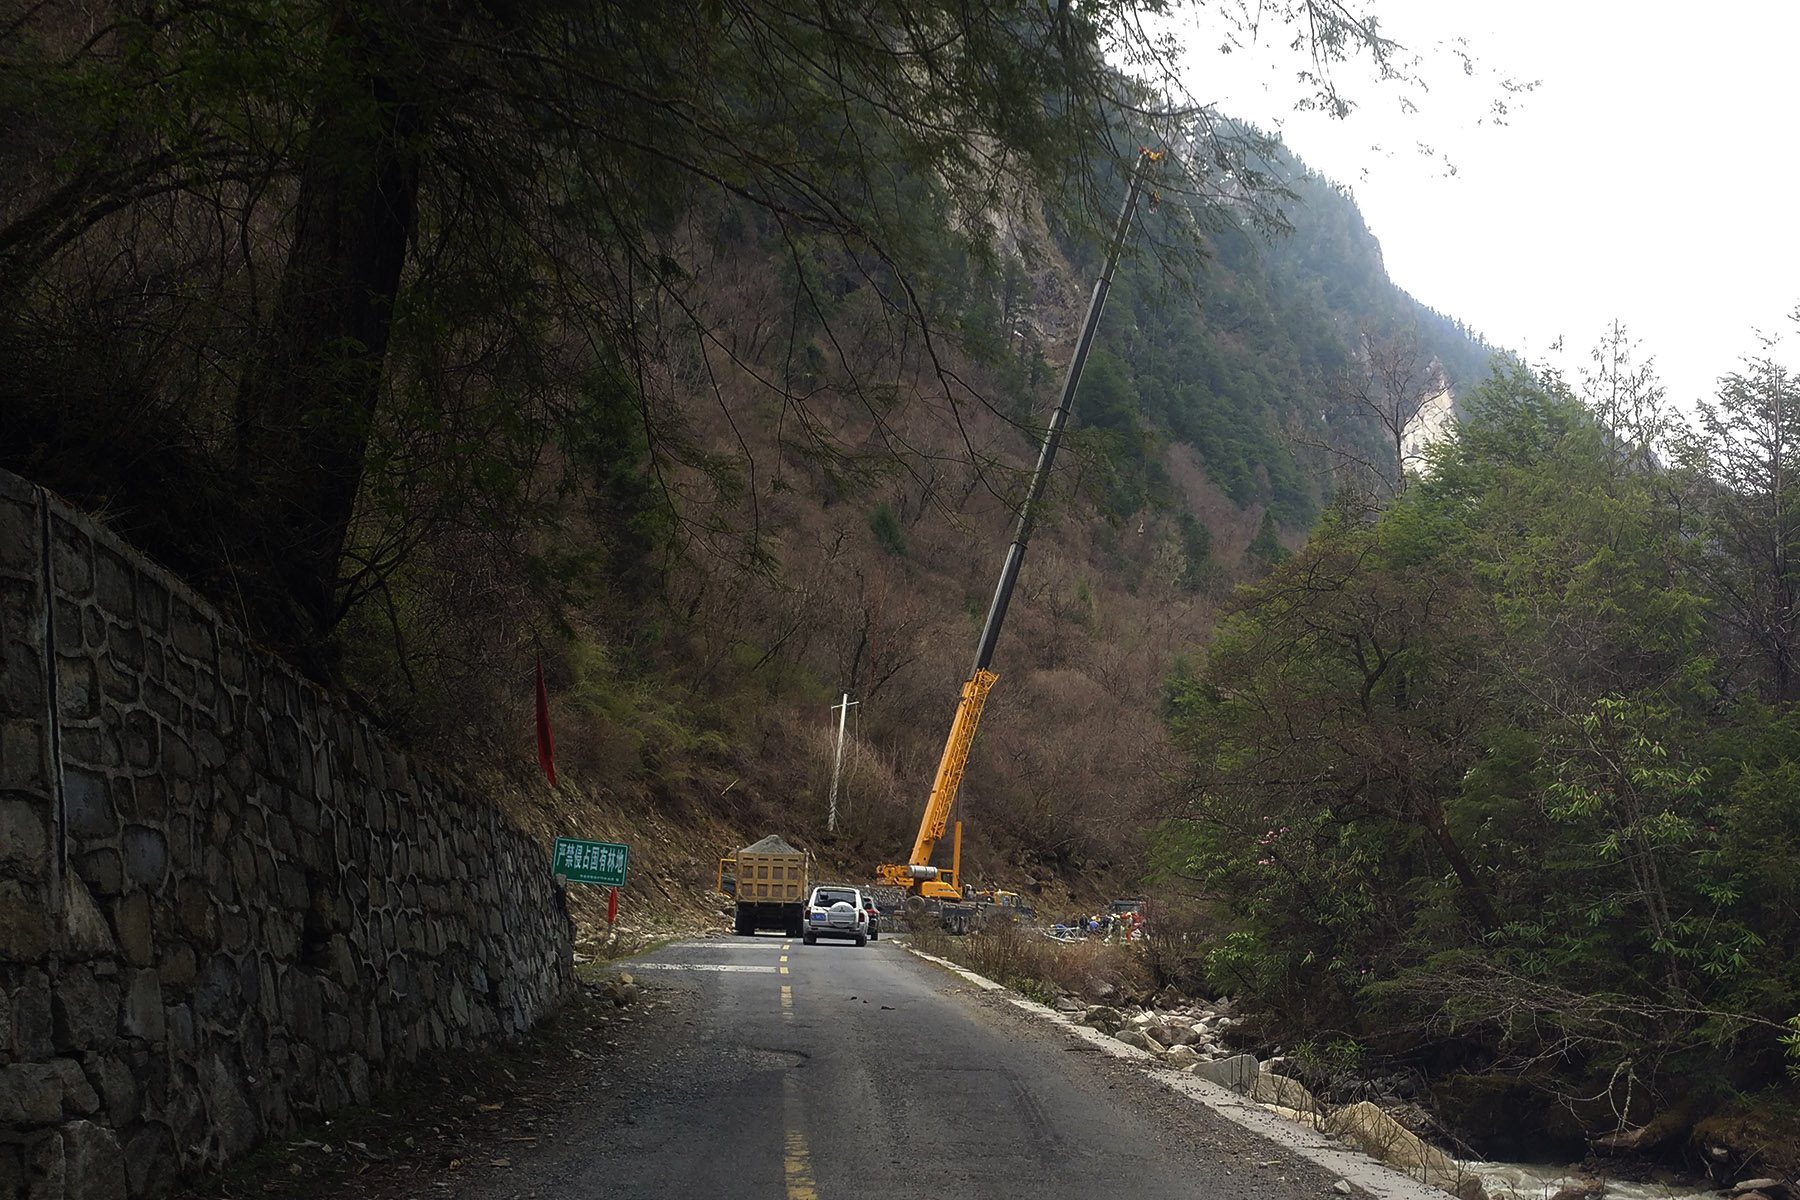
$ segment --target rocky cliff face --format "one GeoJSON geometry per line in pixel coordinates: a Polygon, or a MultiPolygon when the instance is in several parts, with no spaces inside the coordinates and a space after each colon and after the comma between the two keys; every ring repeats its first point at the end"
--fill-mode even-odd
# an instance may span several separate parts
{"type": "Polygon", "coordinates": [[[1402,471],[1409,473],[1425,474],[1430,471],[1426,455],[1429,448],[1452,437],[1455,423],[1454,398],[1448,385],[1440,385],[1439,390],[1426,398],[1403,432],[1401,447],[1402,471]]]}

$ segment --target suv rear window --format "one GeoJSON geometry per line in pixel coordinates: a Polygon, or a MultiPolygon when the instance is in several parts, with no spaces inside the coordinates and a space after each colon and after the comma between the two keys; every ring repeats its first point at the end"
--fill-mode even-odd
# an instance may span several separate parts
{"type": "Polygon", "coordinates": [[[821,890],[815,892],[812,903],[814,907],[830,907],[835,904],[841,902],[849,903],[853,906],[859,906],[859,902],[856,894],[852,892],[830,891],[821,890]]]}

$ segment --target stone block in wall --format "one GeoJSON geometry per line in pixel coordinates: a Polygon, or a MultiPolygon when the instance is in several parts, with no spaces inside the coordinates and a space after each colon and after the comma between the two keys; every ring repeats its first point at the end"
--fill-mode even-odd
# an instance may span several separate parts
{"type": "Polygon", "coordinates": [[[107,778],[89,771],[68,768],[63,774],[63,791],[68,834],[79,842],[90,842],[115,837],[118,831],[118,821],[107,778]]]}
{"type": "Polygon", "coordinates": [[[161,827],[169,811],[167,783],[158,775],[144,775],[133,779],[131,803],[129,809],[122,809],[122,815],[140,822],[153,823],[161,827]]]}
{"type": "Polygon", "coordinates": [[[134,610],[137,624],[150,633],[162,635],[168,631],[170,596],[169,586],[161,580],[140,572],[135,579],[135,603],[134,610]]]}
{"type": "Polygon", "coordinates": [[[46,971],[34,967],[16,970],[0,968],[0,993],[5,997],[0,1009],[8,1018],[0,1028],[0,1046],[13,1061],[32,1061],[49,1057],[53,1053],[50,980],[46,971]]]}
{"type": "Polygon", "coordinates": [[[136,584],[135,573],[123,557],[105,547],[95,547],[93,560],[95,581],[94,596],[96,602],[113,620],[137,628],[135,593],[136,584]]]}
{"type": "Polygon", "coordinates": [[[59,1057],[51,1060],[51,1064],[57,1071],[60,1078],[62,1090],[62,1111],[65,1116],[78,1117],[92,1116],[98,1112],[101,1106],[99,1097],[86,1076],[79,1061],[68,1057],[59,1057]]]}
{"type": "Polygon", "coordinates": [[[107,638],[107,661],[118,675],[134,679],[132,694],[136,693],[135,681],[141,674],[145,666],[145,640],[142,631],[134,624],[111,626],[107,638]]]}
{"type": "MultiPolygon", "coordinates": [[[[126,665],[117,654],[110,652],[97,660],[101,690],[104,699],[115,704],[133,705],[139,701],[141,694],[141,683],[138,671],[126,665]]],[[[117,637],[119,633],[115,628],[113,636],[117,637]]]]}
{"type": "Polygon", "coordinates": [[[110,906],[113,935],[126,963],[136,967],[149,967],[154,960],[154,934],[149,896],[143,890],[135,890],[112,901],[110,906]]]}
{"type": "Polygon", "coordinates": [[[65,1196],[82,1200],[127,1200],[125,1160],[113,1130],[88,1120],[77,1120],[66,1123],[61,1130],[65,1168],[65,1196]]]}
{"type": "Polygon", "coordinates": [[[146,1117],[166,1123],[173,1133],[177,1147],[183,1149],[202,1145],[208,1137],[205,1107],[198,1083],[199,1075],[197,1070],[185,1064],[192,1058],[185,1058],[172,1067],[167,1083],[156,1095],[158,1103],[145,1102],[146,1117]]]}
{"type": "Polygon", "coordinates": [[[65,961],[85,961],[113,955],[117,949],[109,926],[84,881],[78,875],[64,879],[60,947],[61,955],[65,961]]]}
{"type": "Polygon", "coordinates": [[[140,709],[124,713],[118,723],[121,754],[124,765],[140,770],[157,767],[161,756],[161,724],[153,715],[140,709]]]}
{"type": "Polygon", "coordinates": [[[126,826],[120,836],[120,850],[125,876],[137,886],[154,890],[160,888],[167,873],[168,853],[166,838],[160,830],[148,825],[136,824],[126,826]]]}
{"type": "Polygon", "coordinates": [[[221,1023],[229,1022],[242,1009],[239,991],[237,965],[228,954],[212,954],[200,968],[193,988],[192,1007],[198,1017],[221,1023]]]}
{"type": "Polygon", "coordinates": [[[43,1197],[60,1199],[66,1195],[66,1174],[63,1141],[59,1130],[51,1133],[31,1147],[29,1172],[32,1182],[30,1195],[33,1200],[43,1197]]]}
{"type": "Polygon", "coordinates": [[[28,963],[43,960],[52,946],[53,930],[48,909],[46,886],[17,879],[0,879],[0,962],[28,963]]]}
{"type": "Polygon", "coordinates": [[[231,732],[233,707],[228,697],[219,685],[214,667],[206,666],[196,670],[187,698],[193,710],[196,726],[210,726],[228,737],[231,732]]]}
{"type": "Polygon", "coordinates": [[[210,944],[216,939],[216,913],[211,891],[200,878],[183,879],[177,890],[177,914],[181,928],[200,944],[210,944]]]}
{"type": "Polygon", "coordinates": [[[124,878],[121,858],[117,850],[108,846],[79,855],[74,861],[75,872],[98,896],[111,897],[120,894],[124,889],[124,878]]]}
{"type": "Polygon", "coordinates": [[[192,1009],[184,1004],[171,1004],[166,1009],[166,1025],[171,1053],[186,1062],[193,1054],[198,1044],[197,1030],[192,1009]]]}
{"type": "Polygon", "coordinates": [[[210,730],[202,726],[196,726],[191,731],[191,741],[190,748],[200,770],[209,772],[217,770],[225,761],[228,755],[224,743],[210,730]]]}
{"type": "Polygon", "coordinates": [[[29,1195],[31,1175],[27,1166],[28,1155],[26,1146],[12,1144],[0,1144],[0,1196],[16,1197],[29,1195]]]}
{"type": "Polygon", "coordinates": [[[154,970],[144,969],[131,973],[125,990],[119,1027],[126,1036],[141,1038],[153,1043],[163,1042],[166,1031],[166,1017],[160,975],[154,970]]]}
{"type": "Polygon", "coordinates": [[[27,1062],[0,1067],[0,1124],[24,1128],[53,1125],[61,1121],[63,1116],[63,1081],[54,1062],[27,1062]]]}
{"type": "Polygon", "coordinates": [[[44,593],[35,575],[28,577],[0,574],[0,630],[8,636],[8,655],[18,654],[41,675],[44,616],[44,593]]]}
{"type": "MultiPolygon", "coordinates": [[[[59,656],[58,667],[57,700],[59,711],[64,720],[80,722],[99,718],[101,710],[101,695],[97,666],[91,658],[59,656]]],[[[59,650],[65,643],[59,637],[59,650]]]]}
{"type": "Polygon", "coordinates": [[[234,1071],[219,1056],[213,1056],[201,1080],[206,1112],[212,1134],[213,1162],[224,1162],[239,1157],[255,1146],[262,1133],[260,1122],[234,1071]]]}
{"type": "Polygon", "coordinates": [[[30,879],[42,878],[47,868],[50,839],[50,805],[46,799],[25,795],[7,795],[0,792],[0,861],[7,864],[7,873],[17,878],[30,879]]]}
{"type": "Polygon", "coordinates": [[[111,1044],[115,1035],[120,1003],[119,988],[115,982],[99,977],[95,964],[64,964],[54,979],[52,996],[53,1042],[58,1052],[67,1054],[102,1048],[111,1044]]]}
{"type": "MultiPolygon", "coordinates": [[[[177,727],[185,727],[183,704],[179,694],[160,680],[152,678],[145,680],[142,686],[142,701],[148,709],[167,724],[177,727]]],[[[165,768],[186,775],[191,775],[193,770],[191,761],[170,763],[165,768]]]]}
{"type": "Polygon", "coordinates": [[[65,653],[80,651],[85,644],[82,611],[79,603],[56,596],[52,601],[53,641],[58,650],[65,653]]]}
{"type": "Polygon", "coordinates": [[[238,959],[238,981],[239,993],[242,998],[242,1007],[239,1014],[255,1011],[261,1003],[262,994],[263,976],[255,956],[251,955],[238,959]]]}
{"type": "Polygon", "coordinates": [[[60,743],[64,765],[73,764],[102,770],[119,768],[124,763],[123,750],[114,725],[103,720],[85,725],[62,725],[60,743]]]}
{"type": "Polygon", "coordinates": [[[185,600],[175,600],[170,607],[169,636],[174,649],[193,662],[211,663],[215,657],[213,623],[185,600]]]}
{"type": "Polygon", "coordinates": [[[242,688],[246,680],[246,650],[242,635],[234,629],[220,629],[218,639],[218,656],[217,661],[220,682],[227,689],[242,688]]]}
{"type": "Polygon", "coordinates": [[[0,721],[0,791],[29,793],[47,799],[49,792],[45,771],[44,726],[40,720],[7,717],[0,721]]]}
{"type": "Polygon", "coordinates": [[[319,807],[305,791],[297,789],[297,772],[292,774],[282,774],[277,777],[297,790],[287,790],[287,811],[297,832],[315,835],[320,831],[319,807]]]}
{"type": "Polygon", "coordinates": [[[0,577],[0,638],[7,639],[0,642],[0,718],[9,723],[18,720],[40,723],[46,715],[42,664],[36,640],[23,638],[19,634],[34,634],[37,630],[27,622],[32,618],[9,602],[9,592],[20,590],[18,582],[0,577]]]}
{"type": "Polygon", "coordinates": [[[95,580],[92,558],[94,549],[90,537],[61,517],[53,515],[50,520],[51,566],[58,593],[73,599],[85,599],[93,593],[95,580]]]}
{"type": "Polygon", "coordinates": [[[148,1123],[133,1127],[124,1138],[123,1147],[126,1166],[127,1193],[132,1199],[160,1194],[173,1182],[178,1165],[173,1138],[167,1126],[157,1123],[148,1123]]]}
{"type": "Polygon", "coordinates": [[[158,962],[159,972],[165,987],[176,995],[185,995],[193,988],[198,976],[198,959],[193,947],[186,942],[176,941],[171,938],[162,944],[158,962]]]}

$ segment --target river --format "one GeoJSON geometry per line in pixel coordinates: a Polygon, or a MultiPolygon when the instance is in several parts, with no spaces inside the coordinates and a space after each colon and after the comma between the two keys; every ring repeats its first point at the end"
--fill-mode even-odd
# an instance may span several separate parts
{"type": "MultiPolygon", "coordinates": [[[[1550,1200],[1562,1187],[1595,1178],[1593,1174],[1571,1166],[1466,1161],[1461,1164],[1464,1170],[1479,1177],[1492,1200],[1550,1200]]],[[[1716,1190],[1692,1179],[1670,1182],[1645,1182],[1629,1180],[1605,1180],[1605,1189],[1598,1200],[1699,1200],[1703,1197],[1716,1197],[1716,1190]]]]}

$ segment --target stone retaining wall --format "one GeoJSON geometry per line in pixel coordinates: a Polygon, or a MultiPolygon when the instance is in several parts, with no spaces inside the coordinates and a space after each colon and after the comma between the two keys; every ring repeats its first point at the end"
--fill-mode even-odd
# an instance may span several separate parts
{"type": "Polygon", "coordinates": [[[195,594],[89,519],[19,478],[0,472],[0,1197],[134,1198],[159,1193],[179,1174],[220,1164],[303,1121],[382,1091],[423,1051],[484,1044],[525,1031],[570,990],[572,926],[544,850],[483,802],[434,776],[289,668],[259,651],[195,594]]]}

